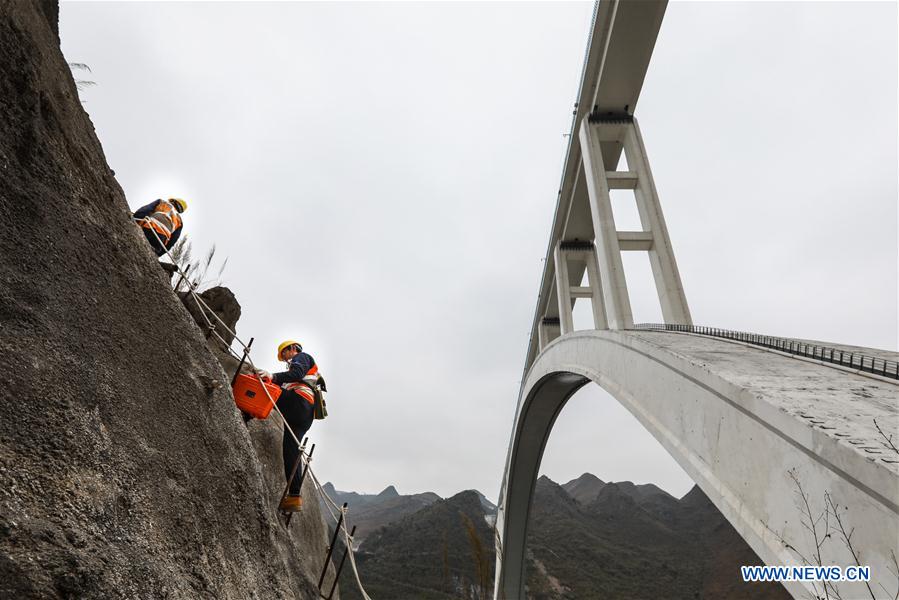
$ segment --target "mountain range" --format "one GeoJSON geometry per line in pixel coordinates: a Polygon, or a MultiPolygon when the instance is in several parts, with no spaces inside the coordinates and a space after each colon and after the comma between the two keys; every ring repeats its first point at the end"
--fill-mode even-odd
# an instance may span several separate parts
{"type": "Polygon", "coordinates": [[[576,479],[560,485],[543,476],[537,481],[528,534],[528,597],[543,600],[567,598],[641,599],[645,598],[754,600],[791,598],[780,584],[747,584],[742,581],[739,566],[764,564],[696,485],[679,500],[652,484],[636,485],[630,482],[606,483],[588,473],[576,479]]]}
{"type": "Polygon", "coordinates": [[[348,503],[352,517],[351,521],[357,528],[354,539],[359,542],[363,541],[369,533],[380,527],[399,520],[406,515],[411,514],[441,499],[437,494],[429,492],[409,495],[400,495],[394,486],[389,486],[377,494],[361,494],[354,492],[345,492],[336,490],[331,482],[327,482],[323,487],[324,491],[338,504],[348,503]]]}
{"type": "MultiPolygon", "coordinates": [[[[740,577],[740,565],[763,564],[697,486],[679,500],[653,484],[608,483],[589,473],[561,485],[544,476],[537,481],[528,534],[526,597],[535,600],[587,599],[599,598],[616,600],[665,599],[789,600],[789,595],[780,584],[745,584],[740,577]]],[[[374,598],[433,600],[492,597],[495,555],[493,525],[497,508],[480,493],[472,489],[444,499],[433,493],[402,495],[391,485],[377,495],[338,491],[326,483],[326,490],[336,502],[349,502],[351,523],[357,526],[357,564],[367,592],[374,598]]],[[[361,598],[348,568],[340,578],[342,599],[361,598]]]]}

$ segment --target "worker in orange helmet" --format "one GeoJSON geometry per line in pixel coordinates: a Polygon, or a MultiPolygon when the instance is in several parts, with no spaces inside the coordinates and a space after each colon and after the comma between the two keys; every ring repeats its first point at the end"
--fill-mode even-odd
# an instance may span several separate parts
{"type": "Polygon", "coordinates": [[[181,214],[187,210],[187,202],[179,198],[170,198],[166,200],[158,199],[136,210],[131,218],[143,228],[146,237],[157,257],[161,256],[173,247],[180,237],[183,226],[183,221],[181,214]]]}
{"type": "MultiPolygon", "coordinates": [[[[312,356],[304,352],[301,344],[293,340],[287,340],[280,344],[277,351],[278,360],[286,362],[288,367],[287,371],[271,374],[263,370],[257,370],[257,374],[262,378],[282,387],[282,391],[276,403],[286,422],[282,440],[283,459],[286,480],[290,478],[299,455],[297,443],[291,435],[286,426],[289,425],[297,439],[302,440],[314,420],[315,393],[312,387],[320,377],[318,368],[312,356]]],[[[295,476],[289,483],[288,492],[281,501],[279,509],[284,512],[295,512],[301,509],[302,502],[299,478],[295,476]]]]}

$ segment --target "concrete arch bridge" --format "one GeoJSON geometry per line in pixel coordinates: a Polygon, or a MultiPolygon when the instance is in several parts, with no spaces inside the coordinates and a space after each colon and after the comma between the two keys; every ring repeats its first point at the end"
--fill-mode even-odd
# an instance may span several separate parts
{"type": "MultiPolygon", "coordinates": [[[[893,598],[899,591],[899,454],[886,438],[899,439],[899,353],[752,335],[693,326],[640,131],[633,113],[666,7],[665,2],[603,0],[598,3],[574,118],[574,130],[566,161],[498,503],[495,599],[524,597],[524,557],[528,515],[543,451],[556,417],[574,392],[592,380],[625,406],[687,472],[761,558],[770,565],[808,565],[815,545],[803,522],[830,511],[831,538],[821,548],[822,565],[870,565],[870,587],[860,583],[839,583],[843,598],[893,598]],[[621,257],[624,251],[648,251],[665,325],[634,326],[621,257]],[[641,231],[617,231],[609,197],[612,189],[632,189],[642,224],[641,231]],[[590,300],[595,329],[574,331],[572,307],[578,299],[590,300]],[[629,170],[616,171],[622,151],[629,170]],[[842,539],[839,527],[852,536],[849,544],[842,539]]],[[[803,597],[822,589],[794,582],[785,584],[792,596],[803,597]]]]}

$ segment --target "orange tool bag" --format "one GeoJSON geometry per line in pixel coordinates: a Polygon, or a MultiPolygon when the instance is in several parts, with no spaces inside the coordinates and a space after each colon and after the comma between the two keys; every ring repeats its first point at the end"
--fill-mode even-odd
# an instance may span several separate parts
{"type": "Polygon", "coordinates": [[[236,404],[242,411],[255,418],[266,419],[274,407],[269,399],[269,395],[276,402],[282,391],[280,387],[270,383],[260,383],[256,376],[241,374],[236,377],[233,387],[233,391],[236,404]],[[268,389],[268,395],[264,391],[268,389]]]}

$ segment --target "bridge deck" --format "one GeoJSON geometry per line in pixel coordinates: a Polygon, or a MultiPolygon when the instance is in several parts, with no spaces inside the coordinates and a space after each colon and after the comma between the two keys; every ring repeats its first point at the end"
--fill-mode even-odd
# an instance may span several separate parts
{"type": "MultiPolygon", "coordinates": [[[[629,331],[631,335],[707,370],[745,390],[751,395],[808,424],[839,443],[894,473],[899,475],[899,454],[887,448],[886,441],[875,425],[875,420],[886,435],[893,434],[893,443],[899,446],[899,385],[874,378],[753,346],[721,339],[690,334],[669,332],[629,331]]],[[[899,360],[899,353],[851,346],[841,346],[848,351],[860,352],[893,361],[899,360]]],[[[823,343],[830,347],[842,348],[838,345],[823,343]]]]}

